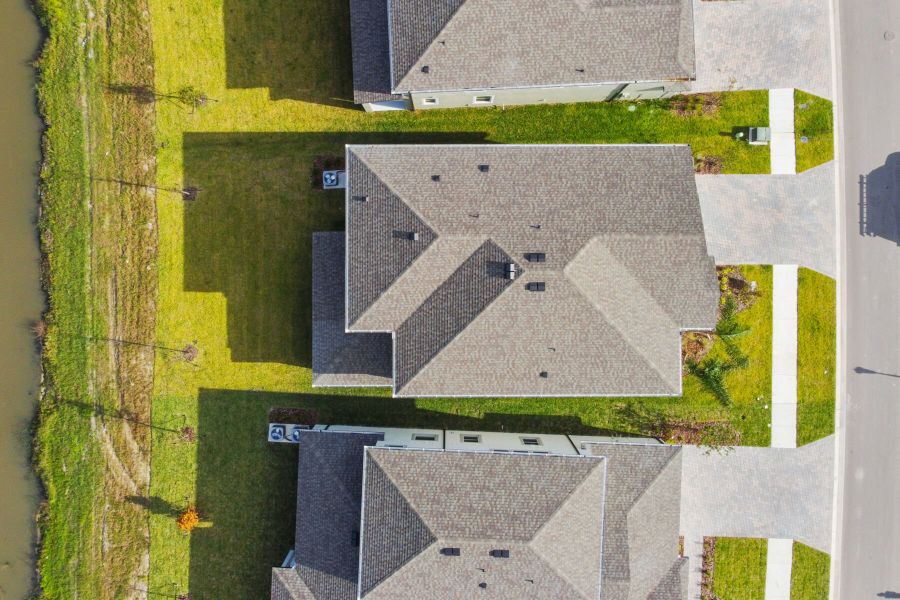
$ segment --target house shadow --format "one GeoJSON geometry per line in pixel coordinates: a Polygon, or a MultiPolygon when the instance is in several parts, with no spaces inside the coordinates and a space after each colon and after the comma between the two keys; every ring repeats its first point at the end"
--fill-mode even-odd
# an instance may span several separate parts
{"type": "Polygon", "coordinates": [[[900,245],[900,151],[889,155],[884,164],[866,175],[860,175],[859,184],[859,221],[860,235],[887,239],[900,245]]]}
{"type": "Polygon", "coordinates": [[[309,0],[302,2],[285,2],[281,0],[223,0],[226,71],[226,85],[230,88],[268,88],[271,100],[292,99],[357,109],[353,102],[349,7],[348,0],[309,0]]]}
{"type": "Polygon", "coordinates": [[[227,302],[227,338],[232,360],[239,362],[266,362],[311,366],[311,324],[312,232],[344,230],[343,191],[319,191],[312,186],[313,163],[316,156],[343,156],[345,143],[485,143],[485,133],[464,132],[448,134],[282,133],[186,133],[183,138],[184,164],[184,188],[197,188],[195,199],[184,202],[184,287],[185,291],[223,293],[227,302]]]}
{"type": "MultiPolygon", "coordinates": [[[[470,430],[500,430],[524,432],[611,435],[616,432],[586,426],[577,415],[503,414],[485,414],[483,418],[428,410],[418,407],[416,400],[374,396],[353,396],[323,393],[299,394],[200,389],[197,433],[196,504],[208,526],[193,530],[190,537],[189,592],[192,598],[222,598],[255,600],[267,597],[272,567],[280,565],[293,543],[296,503],[297,450],[295,445],[268,443],[266,435],[269,409],[274,406],[304,408],[318,415],[318,423],[470,430]]],[[[484,399],[457,399],[454,407],[463,412],[484,404],[484,399]]]]}

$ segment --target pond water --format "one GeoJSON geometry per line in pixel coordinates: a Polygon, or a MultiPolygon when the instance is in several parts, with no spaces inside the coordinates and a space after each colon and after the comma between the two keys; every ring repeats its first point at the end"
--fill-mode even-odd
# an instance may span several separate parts
{"type": "Polygon", "coordinates": [[[39,288],[39,256],[35,226],[36,214],[36,178],[38,173],[40,124],[36,111],[34,93],[34,71],[31,65],[40,44],[40,30],[27,0],[0,0],[0,82],[0,196],[0,600],[20,600],[28,597],[32,587],[34,570],[34,515],[37,507],[38,489],[30,464],[30,425],[38,393],[39,363],[30,327],[43,308],[43,298],[39,288]]]}

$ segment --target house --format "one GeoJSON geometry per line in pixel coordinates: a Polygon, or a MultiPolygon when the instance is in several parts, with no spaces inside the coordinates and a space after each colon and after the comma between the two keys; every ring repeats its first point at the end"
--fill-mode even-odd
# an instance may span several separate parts
{"type": "MultiPolygon", "coordinates": [[[[468,146],[374,145],[346,147],[346,231],[342,248],[339,234],[330,234],[330,247],[344,258],[343,299],[339,295],[340,258],[327,259],[327,267],[314,265],[313,385],[390,385],[397,397],[450,396],[568,396],[681,395],[681,332],[715,327],[719,289],[713,259],[707,252],[690,149],[679,145],[608,146],[604,145],[472,145],[468,146]]],[[[317,238],[314,242],[316,261],[327,257],[317,238]]]]}
{"type": "Polygon", "coordinates": [[[510,0],[502,3],[483,0],[350,0],[354,99],[368,110],[528,104],[608,100],[616,98],[657,98],[687,91],[687,82],[695,77],[692,0],[510,0]]]}
{"type": "Polygon", "coordinates": [[[458,451],[383,446],[384,434],[375,429],[302,431],[298,437],[297,515],[294,547],[281,567],[272,570],[272,600],[396,600],[493,598],[498,600],[530,598],[576,600],[673,600],[685,598],[688,560],[678,555],[681,482],[681,447],[658,444],[589,443],[586,452],[573,455],[458,451]]]}

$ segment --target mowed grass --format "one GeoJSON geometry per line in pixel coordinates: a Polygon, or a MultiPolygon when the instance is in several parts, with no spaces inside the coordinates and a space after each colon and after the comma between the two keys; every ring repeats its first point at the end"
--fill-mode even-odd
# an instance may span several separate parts
{"type": "Polygon", "coordinates": [[[188,593],[197,598],[259,599],[267,594],[271,566],[279,564],[291,546],[294,512],[296,450],[265,443],[267,412],[272,405],[314,407],[321,422],[555,432],[646,433],[656,420],[729,421],[741,432],[743,444],[768,445],[771,329],[771,268],[746,267],[746,278],[759,282],[760,299],[740,317],[754,328],[738,341],[751,358],[751,368],[728,376],[735,406],[725,409],[693,379],[686,379],[683,398],[611,399],[391,399],[384,390],[313,390],[310,386],[310,278],[311,232],[342,228],[342,195],[313,191],[309,179],[314,156],[343,154],[343,144],[365,142],[610,143],[691,143],[695,155],[720,156],[726,172],[767,173],[769,149],[748,146],[731,138],[732,128],[767,121],[767,92],[728,93],[715,114],[683,117],[668,111],[665,102],[641,102],[630,112],[627,104],[564,105],[502,109],[366,114],[350,107],[347,4],[320,0],[299,4],[287,0],[183,2],[151,0],[157,92],[166,93],[191,84],[212,99],[197,111],[169,102],[157,103],[158,184],[161,189],[200,188],[197,200],[185,203],[179,194],[161,191],[157,197],[159,242],[157,344],[177,349],[191,342],[199,348],[198,360],[187,364],[175,354],[157,354],[153,411],[150,591],[157,593],[188,593]],[[174,513],[195,502],[207,523],[188,537],[176,531],[174,513]],[[183,442],[178,430],[189,425],[198,431],[195,442],[183,442]]]}
{"type": "Polygon", "coordinates": [[[834,279],[802,267],[798,275],[798,379],[797,442],[799,446],[832,434],[834,429],[836,390],[836,288],[834,279]]]}
{"type": "Polygon", "coordinates": [[[826,553],[811,548],[799,542],[795,541],[793,545],[793,559],[791,579],[791,600],[825,600],[829,597],[830,575],[830,556],[826,553]]]}
{"type": "Polygon", "coordinates": [[[795,130],[797,169],[797,173],[834,159],[833,102],[800,90],[795,90],[795,130]],[[807,137],[807,142],[801,141],[801,137],[807,137]]]}
{"type": "Polygon", "coordinates": [[[342,227],[341,194],[312,191],[309,181],[310,162],[346,134],[264,133],[226,134],[184,133],[183,164],[185,181],[202,189],[198,199],[185,205],[177,197],[159,198],[161,280],[158,343],[176,348],[193,341],[201,350],[194,365],[164,354],[157,361],[151,496],[164,508],[151,517],[151,590],[164,590],[175,581],[177,589],[206,597],[256,598],[268,587],[269,567],[279,563],[291,545],[296,451],[266,444],[265,435],[268,409],[273,406],[314,407],[321,422],[544,432],[648,433],[658,419],[693,421],[728,420],[741,432],[743,444],[769,444],[771,316],[771,267],[742,267],[746,278],[757,282],[760,295],[753,307],[739,316],[752,330],[737,341],[751,358],[751,368],[728,375],[735,405],[725,409],[692,378],[686,379],[683,398],[609,399],[392,399],[382,390],[313,390],[310,386],[310,232],[342,227]],[[170,507],[181,507],[195,501],[210,525],[189,537],[177,532],[170,507]],[[179,428],[193,426],[200,435],[195,443],[180,442],[179,428]],[[232,566],[227,570],[219,569],[222,559],[232,566]]]}
{"type": "Polygon", "coordinates": [[[713,592],[719,600],[764,600],[767,556],[767,540],[751,538],[721,538],[716,538],[713,592]]]}

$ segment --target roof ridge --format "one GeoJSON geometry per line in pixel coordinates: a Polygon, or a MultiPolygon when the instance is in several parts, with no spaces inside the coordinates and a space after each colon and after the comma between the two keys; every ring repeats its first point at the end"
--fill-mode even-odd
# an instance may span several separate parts
{"type": "MultiPolygon", "coordinates": [[[[393,187],[388,184],[364,157],[351,146],[347,148],[347,155],[351,155],[363,165],[370,175],[392,195],[433,234],[434,238],[428,245],[430,245],[441,236],[431,223],[396,191],[393,187]]],[[[368,313],[369,308],[389,290],[393,284],[400,277],[418,260],[427,248],[413,258],[394,278],[366,307],[351,323],[349,319],[350,313],[350,306],[345,306],[346,316],[345,327],[350,326],[357,322],[368,313]]],[[[346,254],[349,250],[345,247],[345,264],[349,259],[346,254]]],[[[345,208],[349,214],[349,203],[345,201],[345,208]]],[[[345,275],[345,279],[349,278],[349,269],[345,275]]],[[[372,146],[365,146],[372,149],[372,146]]]]}
{"type": "Polygon", "coordinates": [[[361,148],[378,148],[384,146],[374,145],[350,145],[348,149],[366,168],[376,180],[377,180],[404,204],[418,218],[434,232],[436,236],[439,236],[438,232],[432,224],[417,210],[396,190],[382,178],[377,169],[372,166],[356,149],[361,148]]]}
{"type": "MultiPolygon", "coordinates": [[[[423,516],[421,511],[409,498],[391,475],[389,471],[377,458],[378,451],[386,452],[413,451],[422,451],[399,448],[381,448],[377,447],[366,447],[365,452],[369,455],[365,459],[379,471],[390,484],[402,500],[407,505],[424,528],[431,540],[418,551],[407,558],[400,564],[394,568],[366,591],[360,593],[360,597],[369,596],[384,583],[389,580],[400,570],[420,556],[435,544],[438,538],[423,516]]],[[[362,569],[364,557],[362,546],[359,555],[359,561],[362,569]]],[[[359,580],[359,589],[362,590],[363,581],[361,568],[359,580]]],[[[361,511],[361,520],[365,521],[364,507],[361,511]]],[[[367,493],[364,488],[363,494],[367,493]]]]}
{"type": "Polygon", "coordinates": [[[626,513],[632,509],[648,492],[658,481],[661,476],[669,467],[674,460],[681,455],[680,446],[674,446],[670,444],[664,444],[668,447],[674,447],[678,449],[675,453],[673,451],[650,482],[643,489],[640,494],[635,497],[633,502],[625,509],[626,513]]]}
{"type": "MultiPolygon", "coordinates": [[[[388,302],[391,292],[403,284],[412,274],[417,265],[428,268],[424,266],[427,262],[436,259],[447,260],[452,267],[451,274],[481,246],[488,238],[484,236],[450,234],[438,237],[430,244],[425,249],[405,270],[398,275],[390,286],[381,293],[357,319],[355,323],[359,323],[366,317],[378,319],[378,308],[381,303],[388,302]],[[473,249],[459,261],[448,260],[458,256],[453,251],[452,243],[461,241],[469,242],[473,249]]],[[[398,322],[393,324],[388,330],[394,330],[420,306],[423,301],[411,307],[410,311],[398,322]]],[[[441,285],[443,279],[427,291],[429,296],[441,285]]]]}
{"type": "MultiPolygon", "coordinates": [[[[585,600],[593,600],[589,597],[584,595],[575,583],[570,580],[568,576],[561,572],[554,563],[547,559],[532,543],[557,515],[568,502],[573,495],[587,485],[589,479],[599,467],[603,466],[603,501],[601,515],[601,537],[603,533],[603,523],[605,508],[606,484],[608,457],[586,456],[583,458],[600,459],[594,467],[588,472],[580,483],[572,488],[556,509],[536,531],[527,545],[543,562],[585,600]]],[[[600,570],[599,580],[602,587],[602,543],[601,545],[600,562],[598,566],[600,570]]]]}
{"type": "MultiPolygon", "coordinates": [[[[473,323],[491,305],[500,297],[511,288],[511,280],[506,280],[501,290],[487,300],[485,304],[479,308],[475,306],[475,302],[467,302],[467,307],[474,308],[475,312],[456,332],[452,332],[449,338],[445,341],[412,373],[403,381],[402,385],[397,384],[401,379],[397,368],[398,352],[400,345],[400,330],[407,326],[429,302],[433,298],[446,286],[450,286],[451,280],[456,276],[482,251],[487,252],[491,250],[491,246],[502,253],[504,262],[512,262],[518,266],[516,262],[507,251],[491,238],[487,239],[467,257],[441,285],[437,287],[396,331],[395,335],[394,354],[395,371],[394,384],[394,391],[395,395],[412,382],[439,355],[473,323]]],[[[520,273],[525,271],[519,266],[520,273]]]]}
{"type": "MultiPolygon", "coordinates": [[[[400,86],[416,65],[435,45],[438,39],[452,21],[459,11],[469,0],[445,0],[445,2],[458,2],[458,5],[454,8],[446,15],[446,19],[435,32],[431,36],[431,40],[419,51],[417,51],[417,56],[411,60],[402,75],[395,73],[394,67],[396,58],[392,47],[390,52],[391,74],[391,87],[392,91],[400,86]]],[[[397,34],[393,30],[393,22],[394,12],[390,0],[388,0],[388,4],[390,13],[388,21],[389,33],[389,39],[392,43],[393,36],[397,34]]],[[[432,8],[438,2],[425,2],[432,8]]]]}
{"type": "MultiPolygon", "coordinates": [[[[627,273],[644,295],[667,321],[666,326],[671,329],[679,330],[678,323],[674,321],[668,311],[658,303],[631,269],[616,258],[609,249],[608,244],[603,242],[603,238],[628,237],[623,235],[607,235],[603,234],[591,237],[562,270],[563,274],[581,295],[604,316],[609,324],[660,378],[662,382],[674,392],[680,391],[671,387],[666,377],[657,365],[646,354],[642,347],[636,345],[632,339],[635,336],[627,333],[630,328],[623,328],[609,312],[595,302],[570,273],[573,265],[578,266],[577,261],[591,244],[600,244],[608,256],[608,260],[619,267],[620,271],[627,273]]],[[[642,236],[650,238],[659,236],[642,236]]]]}

